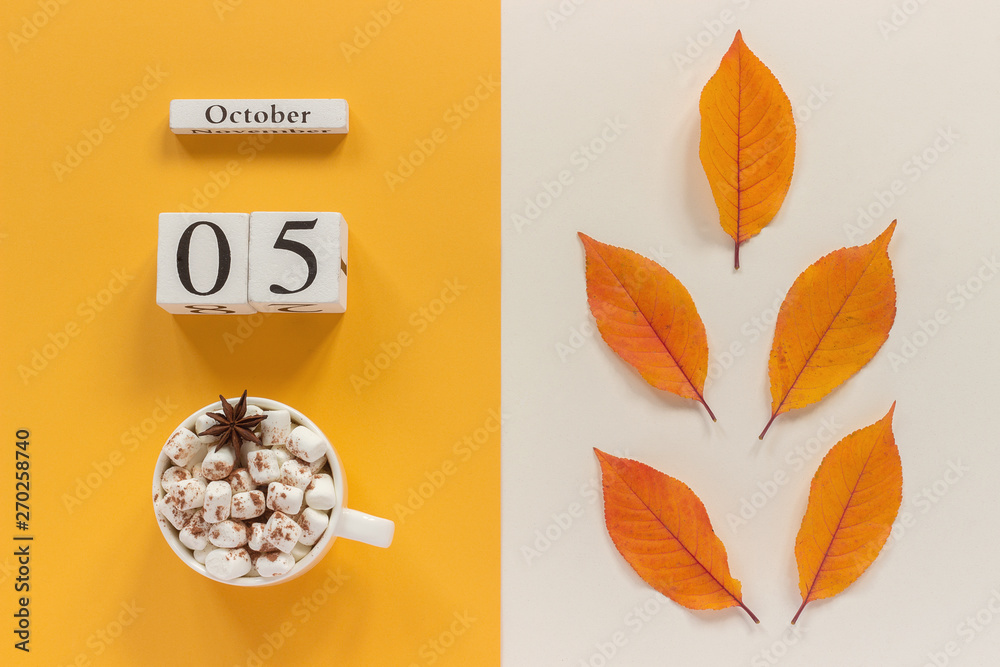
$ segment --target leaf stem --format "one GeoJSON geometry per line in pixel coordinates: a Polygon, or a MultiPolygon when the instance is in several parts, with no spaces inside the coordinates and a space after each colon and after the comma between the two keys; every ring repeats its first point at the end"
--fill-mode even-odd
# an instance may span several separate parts
{"type": "Polygon", "coordinates": [[[738,240],[735,243],[735,269],[737,270],[740,268],[739,255],[740,244],[738,240]]]}
{"type": "Polygon", "coordinates": [[[758,625],[760,622],[758,618],[741,600],[737,600],[739,605],[750,617],[758,625]]]}
{"type": "Polygon", "coordinates": [[[794,625],[808,602],[808,598],[802,602],[791,622],[792,625],[794,625]]]}
{"type": "Polygon", "coordinates": [[[706,409],[713,422],[717,422],[717,419],[713,412],[703,397],[698,398],[706,409]]]}
{"type": "Polygon", "coordinates": [[[777,413],[773,414],[768,422],[759,436],[759,440],[763,440],[764,436],[777,416],[777,413]]]}

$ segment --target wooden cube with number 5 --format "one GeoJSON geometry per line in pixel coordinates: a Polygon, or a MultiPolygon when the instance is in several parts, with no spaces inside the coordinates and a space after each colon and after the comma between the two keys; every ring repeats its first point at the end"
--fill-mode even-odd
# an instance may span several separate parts
{"type": "Polygon", "coordinates": [[[248,302],[248,263],[249,215],[242,213],[161,213],[159,217],[156,302],[162,309],[175,314],[249,314],[255,312],[248,302]]]}
{"type": "Polygon", "coordinates": [[[248,292],[250,304],[259,312],[293,313],[342,313],[346,311],[347,285],[347,224],[341,214],[329,212],[253,212],[250,217],[249,266],[248,292]]]}

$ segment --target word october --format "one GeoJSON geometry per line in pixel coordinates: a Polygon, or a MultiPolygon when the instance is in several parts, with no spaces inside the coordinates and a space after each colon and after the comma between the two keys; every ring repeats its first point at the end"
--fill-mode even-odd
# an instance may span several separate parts
{"type": "Polygon", "coordinates": [[[346,134],[348,130],[348,104],[342,99],[176,99],[170,102],[170,128],[174,134],[346,134]]]}

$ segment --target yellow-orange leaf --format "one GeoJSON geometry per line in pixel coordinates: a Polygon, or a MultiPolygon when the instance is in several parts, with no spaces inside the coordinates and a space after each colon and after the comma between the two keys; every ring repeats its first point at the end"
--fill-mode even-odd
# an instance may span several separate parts
{"type": "Polygon", "coordinates": [[[708,350],[705,328],[690,295],[681,282],[657,263],[631,251],[598,242],[579,232],[586,254],[586,279],[588,303],[603,339],[624,360],[636,368],[651,386],[702,402],[714,422],[715,417],[703,396],[708,364],[708,350]]]}
{"type": "Polygon", "coordinates": [[[765,434],[777,415],[817,402],[867,364],[886,341],[896,313],[896,292],[887,247],[896,225],[894,220],[879,237],[867,245],[840,249],[823,257],[800,274],[791,287],[779,310],[769,362],[769,372],[772,400],[772,414],[760,437],[765,434]]]}
{"type": "Polygon", "coordinates": [[[876,558],[886,541],[901,504],[902,482],[901,462],[892,430],[893,404],[886,416],[878,422],[848,435],[830,450],[823,460],[812,481],[807,508],[796,541],[795,551],[799,574],[799,585],[803,602],[792,621],[793,625],[808,602],[837,595],[857,579],[876,558]]]}
{"type": "Polygon", "coordinates": [[[726,549],[714,532],[703,503],[687,485],[642,463],[613,456],[594,448],[602,469],[606,526],[616,548],[642,579],[655,589],[685,607],[700,610],[715,610],[739,606],[757,623],[757,617],[742,603],[740,582],[730,575],[726,549]]]}
{"type": "Polygon", "coordinates": [[[746,45],[739,30],[718,69],[704,87],[700,101],[701,124],[700,157],[719,211],[721,227],[735,241],[735,267],[739,269],[739,246],[764,228],[777,213],[785,197],[792,177],[795,149],[795,126],[790,103],[776,78],[746,45]]]}

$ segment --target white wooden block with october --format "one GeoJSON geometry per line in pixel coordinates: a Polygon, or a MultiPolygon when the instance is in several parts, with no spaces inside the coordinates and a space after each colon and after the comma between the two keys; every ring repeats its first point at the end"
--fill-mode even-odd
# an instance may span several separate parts
{"type": "Polygon", "coordinates": [[[344,313],[347,305],[347,250],[348,228],[342,214],[330,212],[253,212],[250,217],[249,286],[249,302],[259,312],[324,313],[344,313]]]}
{"type": "Polygon", "coordinates": [[[175,314],[249,314],[255,312],[248,302],[248,281],[249,215],[244,213],[160,213],[159,220],[157,259],[157,279],[156,302],[162,309],[175,314]]]}
{"type": "Polygon", "coordinates": [[[170,102],[170,129],[177,134],[347,134],[349,125],[349,112],[346,100],[340,99],[175,99],[170,102]]]}

